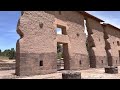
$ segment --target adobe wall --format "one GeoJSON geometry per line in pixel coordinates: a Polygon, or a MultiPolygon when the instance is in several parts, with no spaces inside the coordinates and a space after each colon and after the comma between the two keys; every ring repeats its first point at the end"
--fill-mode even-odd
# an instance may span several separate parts
{"type": "Polygon", "coordinates": [[[84,18],[80,13],[73,11],[62,11],[61,15],[60,16],[59,11],[23,11],[18,23],[18,28],[17,30],[18,34],[22,37],[17,41],[16,48],[17,55],[16,60],[16,74],[19,75],[28,75],[43,74],[52,73],[57,71],[57,42],[60,43],[67,43],[68,45],[68,54],[69,58],[67,58],[67,62],[66,63],[68,64],[66,68],[72,70],[85,69],[89,68],[89,60],[85,42],[86,42],[86,37],[84,31],[84,18]],[[67,35],[57,35],[55,30],[57,27],[57,25],[61,25],[65,27],[66,27],[66,29],[67,35]],[[44,62],[43,63],[43,66],[40,66],[40,61],[44,62]],[[81,61],[81,65],[80,63],[81,61]]]}
{"type": "Polygon", "coordinates": [[[107,66],[107,59],[106,54],[105,47],[104,32],[103,34],[104,30],[102,26],[99,21],[96,20],[92,18],[86,18],[86,24],[88,32],[88,37],[89,51],[90,65],[92,68],[98,68],[107,66]]]}
{"type": "Polygon", "coordinates": [[[16,75],[22,75],[20,76],[29,75],[44,74],[53,73],[57,71],[57,43],[65,44],[64,45],[64,56],[65,70],[76,70],[92,68],[101,68],[107,66],[116,66],[120,65],[120,56],[118,51],[120,51],[120,46],[117,41],[120,43],[120,32],[118,28],[112,27],[109,25],[100,24],[101,20],[91,15],[84,14],[76,11],[60,11],[62,12],[56,11],[23,11],[21,16],[18,22],[17,28],[17,32],[20,36],[21,38],[17,41],[16,46],[16,75]],[[64,35],[65,34],[60,35],[56,33],[56,30],[58,26],[64,27],[66,34],[64,35]],[[88,37],[87,38],[84,32],[85,28],[84,23],[84,18],[86,21],[86,25],[88,33],[88,37]],[[87,47],[86,44],[86,40],[87,42],[87,47]]]}
{"type": "Polygon", "coordinates": [[[105,26],[104,27],[106,32],[108,36],[108,39],[107,40],[110,44],[110,49],[107,51],[109,51],[111,55],[111,61],[112,59],[111,64],[111,65],[116,66],[120,65],[119,52],[118,52],[120,49],[120,45],[117,44],[117,40],[120,44],[120,30],[115,28],[108,25],[107,25],[105,26]]]}

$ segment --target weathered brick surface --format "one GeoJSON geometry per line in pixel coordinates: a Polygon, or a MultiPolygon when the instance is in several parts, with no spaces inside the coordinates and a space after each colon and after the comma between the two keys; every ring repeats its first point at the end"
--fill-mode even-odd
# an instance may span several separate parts
{"type": "Polygon", "coordinates": [[[43,74],[52,73],[57,71],[57,43],[62,44],[63,44],[64,51],[63,49],[64,59],[64,66],[65,70],[72,70],[87,69],[91,67],[94,68],[99,68],[109,66],[116,66],[120,65],[120,45],[118,45],[118,40],[120,43],[120,33],[119,29],[101,24],[100,25],[101,20],[95,18],[95,17],[75,11],[61,11],[61,15],[59,11],[23,11],[21,16],[18,22],[17,28],[17,32],[20,36],[20,38],[17,42],[16,47],[16,74],[19,75],[28,75],[43,74]],[[56,32],[56,28],[61,25],[67,31],[63,31],[67,34],[59,35],[56,32]],[[84,24],[84,20],[86,20],[86,24],[88,33],[88,37],[87,38],[84,32],[85,27],[84,24]],[[39,66],[42,62],[43,66],[39,66]],[[87,41],[87,46],[86,44],[87,41]]]}
{"type": "Polygon", "coordinates": [[[120,58],[119,53],[120,47],[117,43],[117,41],[120,42],[120,29],[118,29],[110,25],[104,24],[106,25],[103,25],[104,28],[106,33],[108,36],[107,42],[108,41],[110,45],[110,48],[108,52],[110,53],[111,57],[111,66],[116,66],[120,65],[120,58]]]}
{"type": "Polygon", "coordinates": [[[88,29],[87,27],[88,32],[92,32],[88,34],[88,39],[89,49],[90,63],[91,61],[90,65],[91,67],[96,68],[103,67],[107,65],[106,55],[105,46],[104,33],[103,32],[104,30],[101,24],[100,25],[100,21],[94,20],[96,19],[88,18],[86,19],[87,25],[88,29]]]}
{"type": "Polygon", "coordinates": [[[17,57],[16,70],[16,74],[19,75],[28,75],[41,74],[45,74],[55,72],[57,71],[57,61],[56,57],[57,51],[57,43],[64,43],[68,44],[67,49],[68,47],[68,54],[64,54],[66,55],[65,65],[65,69],[76,69],[89,68],[88,54],[87,51],[85,41],[86,43],[86,37],[84,31],[84,18],[80,13],[73,11],[63,11],[61,15],[59,15],[59,11],[24,11],[18,23],[18,27],[17,31],[21,38],[18,42],[17,45],[17,57]],[[67,35],[57,35],[56,32],[57,25],[61,25],[65,27],[66,27],[66,29],[67,35]],[[39,66],[39,61],[42,60],[43,60],[43,66],[39,66]],[[82,65],[79,65],[80,60],[82,61],[82,65]]]}

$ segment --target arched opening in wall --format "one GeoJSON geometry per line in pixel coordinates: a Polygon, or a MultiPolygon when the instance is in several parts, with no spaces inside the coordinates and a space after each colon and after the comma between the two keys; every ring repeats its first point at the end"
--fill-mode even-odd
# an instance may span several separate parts
{"type": "Polygon", "coordinates": [[[68,44],[66,43],[59,43],[58,41],[57,46],[57,69],[58,71],[63,70],[69,70],[69,57],[68,48],[68,44]]]}

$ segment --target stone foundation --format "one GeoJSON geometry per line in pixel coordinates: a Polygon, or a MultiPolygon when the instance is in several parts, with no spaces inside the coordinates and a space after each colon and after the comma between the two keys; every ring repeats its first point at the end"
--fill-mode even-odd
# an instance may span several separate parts
{"type": "Polygon", "coordinates": [[[107,57],[105,56],[96,56],[96,68],[103,68],[107,66],[108,66],[107,57]]]}
{"type": "Polygon", "coordinates": [[[62,79],[81,79],[81,73],[79,72],[71,71],[67,71],[63,73],[62,74],[62,79]]]}
{"type": "Polygon", "coordinates": [[[109,67],[105,67],[105,73],[113,74],[117,74],[118,72],[118,67],[115,67],[111,66],[109,67]]]}
{"type": "Polygon", "coordinates": [[[18,62],[16,66],[20,65],[20,67],[16,67],[17,71],[19,70],[20,73],[16,72],[16,75],[26,76],[27,75],[32,75],[45,74],[52,73],[57,71],[57,66],[56,53],[40,53],[42,54],[34,53],[22,53],[20,54],[21,58],[20,56],[20,60],[19,64],[18,62]],[[40,64],[42,61],[42,66],[40,66],[40,64]]]}
{"type": "Polygon", "coordinates": [[[88,55],[80,54],[76,53],[72,55],[75,55],[71,57],[70,64],[70,70],[79,70],[82,69],[80,70],[84,69],[88,69],[89,67],[89,60],[88,55]]]}

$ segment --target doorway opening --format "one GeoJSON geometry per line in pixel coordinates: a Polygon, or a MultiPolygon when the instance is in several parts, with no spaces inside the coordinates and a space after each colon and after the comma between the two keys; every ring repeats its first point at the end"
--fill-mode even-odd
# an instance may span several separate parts
{"type": "Polygon", "coordinates": [[[58,71],[65,70],[69,70],[70,69],[69,58],[68,48],[68,44],[66,43],[57,43],[57,69],[58,71]]]}

